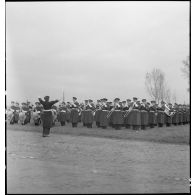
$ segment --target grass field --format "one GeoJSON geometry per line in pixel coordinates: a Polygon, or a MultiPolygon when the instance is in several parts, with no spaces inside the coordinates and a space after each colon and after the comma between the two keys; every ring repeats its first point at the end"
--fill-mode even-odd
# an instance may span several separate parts
{"type": "MultiPolygon", "coordinates": [[[[158,127],[152,129],[148,128],[147,130],[141,130],[137,131],[130,129],[126,129],[122,128],[121,130],[116,130],[111,128],[105,129],[98,128],[94,127],[91,129],[86,128],[81,125],[83,124],[79,124],[77,128],[73,128],[72,129],[71,124],[65,124],[67,125],[62,127],[59,123],[55,123],[57,124],[51,129],[51,137],[53,133],[56,134],[66,134],[76,136],[87,136],[107,138],[116,139],[137,140],[142,141],[146,141],[162,143],[177,144],[190,144],[190,126],[188,125],[175,126],[158,128],[158,127]]],[[[7,124],[7,128],[11,130],[17,131],[21,131],[42,132],[42,126],[35,126],[32,124],[28,124],[24,126],[23,126],[19,124],[15,124],[13,125],[7,124]]]]}

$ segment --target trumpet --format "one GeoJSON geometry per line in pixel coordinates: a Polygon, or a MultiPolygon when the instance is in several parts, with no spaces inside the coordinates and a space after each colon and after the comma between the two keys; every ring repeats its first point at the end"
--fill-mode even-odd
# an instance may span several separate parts
{"type": "Polygon", "coordinates": [[[106,117],[109,118],[113,112],[114,112],[115,108],[112,108],[110,112],[109,111],[106,117]]]}
{"type": "Polygon", "coordinates": [[[132,102],[128,110],[125,114],[124,117],[127,117],[130,112],[132,111],[134,105],[134,101],[133,104],[132,102]]]}

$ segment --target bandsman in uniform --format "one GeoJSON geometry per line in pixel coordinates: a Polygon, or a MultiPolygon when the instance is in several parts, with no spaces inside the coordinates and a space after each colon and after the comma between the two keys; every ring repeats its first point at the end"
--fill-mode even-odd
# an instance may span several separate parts
{"type": "Polygon", "coordinates": [[[14,117],[14,123],[18,123],[19,119],[19,114],[21,109],[19,104],[17,101],[15,104],[14,117]]]}
{"type": "Polygon", "coordinates": [[[96,125],[99,129],[100,125],[100,120],[101,106],[101,100],[97,100],[97,102],[96,106],[94,119],[96,123],[96,125]]]}
{"type": "Polygon", "coordinates": [[[142,99],[142,104],[140,105],[141,119],[141,129],[144,130],[145,130],[148,125],[148,116],[149,106],[148,108],[146,99],[142,99]]]}
{"type": "Polygon", "coordinates": [[[156,118],[157,118],[156,113],[157,115],[156,101],[152,100],[154,101],[151,101],[151,105],[149,109],[149,124],[150,128],[154,128],[154,126],[155,126],[157,121],[156,118]]]}
{"type": "Polygon", "coordinates": [[[137,103],[137,99],[138,101],[137,97],[133,97],[133,107],[131,113],[131,123],[133,127],[133,130],[139,130],[139,129],[141,125],[141,114],[139,109],[140,107],[137,103]]]}
{"type": "Polygon", "coordinates": [[[166,123],[167,128],[168,127],[171,126],[172,122],[172,115],[171,117],[170,113],[173,112],[172,105],[170,102],[168,105],[169,110],[169,114],[164,115],[167,117],[165,117],[166,123]]]}
{"type": "Polygon", "coordinates": [[[43,124],[42,123],[43,127],[43,132],[42,136],[44,137],[48,137],[50,133],[50,128],[52,127],[53,123],[52,108],[53,105],[59,101],[60,100],[50,101],[49,100],[50,96],[45,96],[43,101],[41,98],[38,98],[39,102],[42,104],[43,108],[42,120],[43,124]]]}
{"type": "Polygon", "coordinates": [[[125,115],[128,109],[129,109],[126,101],[122,101],[122,106],[123,120],[123,125],[121,126],[126,127],[126,119],[125,115]]]}
{"type": "Polygon", "coordinates": [[[71,103],[70,109],[71,107],[70,120],[71,124],[72,122],[72,127],[75,128],[73,127],[77,127],[79,120],[79,110],[80,112],[79,108],[79,104],[76,97],[73,97],[73,103],[71,103]]]}
{"type": "Polygon", "coordinates": [[[11,101],[11,105],[9,109],[10,113],[8,114],[9,116],[7,117],[10,117],[10,124],[14,124],[15,119],[14,118],[15,106],[15,102],[13,101],[11,101]]]}
{"type": "Polygon", "coordinates": [[[65,126],[66,122],[66,106],[65,102],[63,102],[60,104],[59,111],[59,118],[58,119],[61,125],[61,126],[65,126]]]}
{"type": "Polygon", "coordinates": [[[158,127],[163,127],[163,126],[165,122],[165,112],[164,114],[165,108],[165,102],[163,101],[161,101],[161,106],[157,106],[157,121],[158,127]]]}
{"type": "Polygon", "coordinates": [[[35,106],[33,112],[34,110],[33,115],[34,124],[37,126],[41,124],[42,115],[43,107],[40,103],[41,102],[35,102],[35,106]]]}
{"type": "Polygon", "coordinates": [[[71,107],[71,103],[69,102],[67,102],[66,109],[66,122],[69,123],[70,121],[71,107]]]}
{"type": "Polygon", "coordinates": [[[124,119],[125,127],[128,129],[130,129],[132,124],[132,112],[131,111],[133,107],[133,102],[131,102],[131,99],[127,99],[126,102],[127,100],[127,108],[128,108],[125,113],[124,115],[124,119]]]}
{"type": "Polygon", "coordinates": [[[173,115],[172,120],[172,125],[173,123],[176,127],[178,124],[178,120],[179,122],[178,118],[179,120],[178,111],[178,107],[177,103],[175,103],[173,109],[175,114],[173,115]]]}
{"type": "Polygon", "coordinates": [[[112,116],[112,122],[113,126],[116,130],[120,130],[122,125],[124,121],[123,120],[122,104],[122,101],[121,103],[119,102],[120,100],[119,98],[115,98],[114,101],[112,116]]]}
{"type": "Polygon", "coordinates": [[[95,109],[93,102],[90,98],[86,103],[87,103],[84,108],[83,115],[83,122],[87,128],[92,128],[93,120],[93,112],[95,109]]]}
{"type": "Polygon", "coordinates": [[[101,109],[100,118],[100,127],[104,129],[106,129],[108,125],[108,120],[109,116],[108,115],[109,111],[108,108],[109,110],[107,103],[107,98],[103,98],[102,101],[101,109]]]}

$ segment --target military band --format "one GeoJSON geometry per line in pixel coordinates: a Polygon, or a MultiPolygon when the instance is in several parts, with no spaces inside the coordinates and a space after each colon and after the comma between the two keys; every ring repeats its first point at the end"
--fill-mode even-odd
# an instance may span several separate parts
{"type": "Polygon", "coordinates": [[[149,127],[153,128],[156,126],[161,127],[165,126],[169,127],[172,125],[176,126],[179,125],[185,125],[190,123],[190,106],[188,105],[166,103],[165,101],[161,101],[159,105],[153,99],[150,104],[146,99],[142,99],[140,103],[137,97],[133,97],[133,100],[129,99],[121,102],[119,98],[115,98],[112,102],[108,102],[108,98],[103,98],[99,100],[95,103],[90,99],[84,101],[84,103],[79,103],[76,97],[72,97],[72,102],[61,102],[58,106],[54,105],[60,100],[49,101],[49,96],[45,96],[44,99],[38,98],[39,101],[35,102],[35,107],[29,102],[23,102],[20,107],[18,102],[11,101],[11,105],[7,110],[7,118],[11,124],[18,123],[19,121],[23,125],[30,123],[31,116],[33,120],[35,125],[40,125],[42,122],[43,130],[43,137],[49,136],[50,128],[55,125],[55,121],[58,121],[62,126],[66,126],[70,122],[72,123],[72,127],[75,128],[78,126],[78,123],[82,122],[84,127],[91,128],[93,127],[93,123],[95,122],[97,128],[105,129],[109,127],[119,130],[124,127],[127,129],[140,130],[138,129],[145,130],[149,127]]]}

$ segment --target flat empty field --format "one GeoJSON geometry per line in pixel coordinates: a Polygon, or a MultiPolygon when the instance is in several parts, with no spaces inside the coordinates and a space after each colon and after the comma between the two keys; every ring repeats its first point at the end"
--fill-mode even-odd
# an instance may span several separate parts
{"type": "Polygon", "coordinates": [[[24,126],[16,125],[11,126],[7,125],[7,193],[14,193],[86,193],[183,193],[190,192],[189,184],[190,170],[189,128],[188,126],[149,129],[145,131],[121,130],[116,131],[111,129],[104,130],[100,129],[88,129],[81,127],[74,129],[69,126],[63,127],[57,126],[52,129],[51,136],[47,138],[41,137],[41,127],[35,127],[31,125],[24,126]]]}

